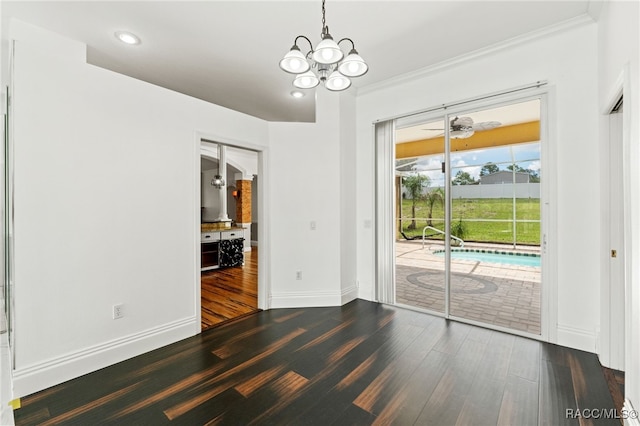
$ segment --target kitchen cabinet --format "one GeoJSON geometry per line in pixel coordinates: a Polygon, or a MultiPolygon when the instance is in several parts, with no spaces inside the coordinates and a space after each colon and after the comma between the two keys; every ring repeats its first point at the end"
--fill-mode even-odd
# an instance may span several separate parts
{"type": "Polygon", "coordinates": [[[244,243],[244,228],[231,228],[220,230],[201,232],[201,269],[202,271],[226,267],[240,266],[244,264],[244,253],[243,249],[244,243]]]}

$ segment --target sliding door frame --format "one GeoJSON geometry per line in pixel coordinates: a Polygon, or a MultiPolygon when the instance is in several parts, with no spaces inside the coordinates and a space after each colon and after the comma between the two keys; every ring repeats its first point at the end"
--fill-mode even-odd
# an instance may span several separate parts
{"type": "MultiPolygon", "coordinates": [[[[450,315],[450,239],[445,237],[445,308],[444,313],[401,305],[405,307],[422,311],[441,317],[540,340],[553,342],[557,342],[557,329],[551,325],[557,323],[557,228],[556,189],[557,169],[555,144],[551,139],[555,125],[549,112],[549,104],[554,102],[555,90],[542,82],[472,99],[432,108],[384,120],[391,128],[395,129],[395,121],[402,118],[412,120],[412,115],[426,120],[441,119],[446,123],[456,115],[538,99],[540,100],[540,137],[542,170],[540,211],[541,217],[541,256],[542,260],[541,283],[541,331],[539,335],[450,315]]],[[[376,146],[376,266],[377,300],[383,303],[395,304],[395,228],[395,198],[393,194],[394,187],[395,139],[392,134],[381,140],[375,131],[376,146]],[[388,296],[392,290],[393,298],[388,296]]],[[[445,230],[450,233],[451,217],[451,198],[450,143],[449,126],[445,126],[445,230]]],[[[382,120],[374,123],[376,127],[381,126],[382,120]]]]}

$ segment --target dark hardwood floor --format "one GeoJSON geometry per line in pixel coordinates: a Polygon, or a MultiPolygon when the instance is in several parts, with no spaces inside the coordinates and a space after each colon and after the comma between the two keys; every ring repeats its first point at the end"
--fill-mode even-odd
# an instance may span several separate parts
{"type": "Polygon", "coordinates": [[[619,424],[616,419],[592,421],[567,416],[567,410],[586,409],[613,409],[614,405],[596,355],[446,320],[425,314],[364,301],[356,300],[342,307],[268,310],[212,328],[199,335],[123,362],[22,399],[22,408],[15,412],[17,425],[54,424],[180,425],[229,424],[351,425],[360,424],[438,425],[518,425],[619,424]]]}
{"type": "Polygon", "coordinates": [[[611,369],[603,367],[603,372],[613,399],[614,405],[619,412],[622,412],[624,401],[625,372],[620,371],[611,369]]]}
{"type": "Polygon", "coordinates": [[[257,311],[258,248],[254,246],[250,252],[245,252],[245,265],[225,268],[201,272],[201,326],[203,330],[226,321],[240,317],[257,311]]]}

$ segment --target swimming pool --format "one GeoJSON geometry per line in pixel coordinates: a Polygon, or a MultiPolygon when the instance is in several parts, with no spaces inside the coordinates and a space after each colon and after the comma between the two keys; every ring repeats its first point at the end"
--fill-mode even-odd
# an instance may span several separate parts
{"type": "MultiPolygon", "coordinates": [[[[540,256],[536,254],[507,252],[501,251],[484,250],[462,249],[452,249],[451,254],[451,260],[471,260],[481,262],[496,263],[514,265],[537,267],[541,266],[540,256]]],[[[444,250],[439,250],[433,253],[444,258],[444,250]]]]}

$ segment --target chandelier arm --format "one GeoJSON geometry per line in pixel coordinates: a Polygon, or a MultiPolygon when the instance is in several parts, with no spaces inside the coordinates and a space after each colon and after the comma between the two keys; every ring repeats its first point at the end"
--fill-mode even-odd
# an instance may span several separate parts
{"type": "Polygon", "coordinates": [[[314,50],[312,42],[311,43],[310,39],[303,35],[300,35],[296,37],[294,41],[294,45],[297,45],[298,39],[302,38],[306,40],[309,44],[311,49],[310,52],[313,52],[314,50]]]}
{"type": "Polygon", "coordinates": [[[351,51],[352,50],[355,50],[355,45],[353,41],[349,38],[342,38],[337,42],[338,46],[341,42],[345,41],[349,41],[351,43],[352,47],[351,51]]]}

